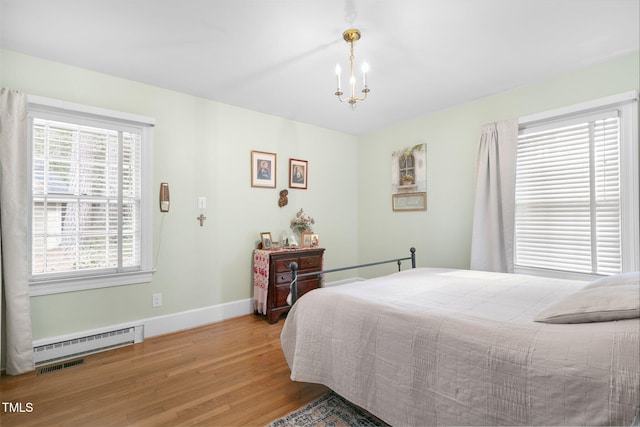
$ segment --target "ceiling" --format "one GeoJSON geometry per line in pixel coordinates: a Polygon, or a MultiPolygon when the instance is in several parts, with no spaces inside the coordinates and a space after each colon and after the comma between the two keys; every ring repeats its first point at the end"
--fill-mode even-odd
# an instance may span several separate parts
{"type": "MultiPolygon", "coordinates": [[[[1,27],[0,40],[2,48],[64,63],[354,135],[361,135],[437,111],[640,49],[640,0],[178,0],[0,0],[1,27]],[[348,69],[349,46],[342,38],[343,31],[352,27],[360,29],[363,37],[355,45],[356,63],[366,60],[370,66],[368,83],[372,93],[354,110],[336,99],[335,65],[339,62],[344,71],[348,69]]],[[[343,70],[342,83],[349,80],[343,70]]]]}

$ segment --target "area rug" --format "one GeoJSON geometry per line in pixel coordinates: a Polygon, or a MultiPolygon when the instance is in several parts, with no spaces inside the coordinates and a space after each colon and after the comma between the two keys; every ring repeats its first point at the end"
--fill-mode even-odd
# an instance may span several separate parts
{"type": "Polygon", "coordinates": [[[388,425],[362,409],[352,404],[335,393],[331,391],[305,406],[291,413],[284,417],[270,423],[267,427],[315,427],[319,426],[344,427],[355,427],[359,426],[368,427],[387,427],[388,425]]]}

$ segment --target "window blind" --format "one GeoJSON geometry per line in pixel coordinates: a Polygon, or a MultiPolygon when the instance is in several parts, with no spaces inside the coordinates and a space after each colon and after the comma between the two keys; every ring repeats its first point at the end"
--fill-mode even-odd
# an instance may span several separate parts
{"type": "Polygon", "coordinates": [[[515,264],[524,267],[566,271],[591,274],[615,274],[621,272],[620,166],[620,123],[617,110],[595,113],[531,127],[521,131],[518,143],[516,170],[515,244],[515,264]]]}
{"type": "Polygon", "coordinates": [[[35,118],[32,127],[32,255],[31,268],[33,276],[54,273],[67,273],[102,270],[116,272],[140,267],[141,237],[140,233],[141,175],[141,135],[137,132],[115,127],[99,127],[35,118]]]}

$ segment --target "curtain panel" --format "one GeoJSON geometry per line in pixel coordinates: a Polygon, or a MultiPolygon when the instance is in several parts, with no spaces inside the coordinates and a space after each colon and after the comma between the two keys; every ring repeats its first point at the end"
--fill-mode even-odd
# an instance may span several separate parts
{"type": "Polygon", "coordinates": [[[34,369],[29,291],[29,277],[27,259],[27,251],[28,203],[27,174],[31,172],[27,167],[27,135],[26,94],[2,88],[0,92],[0,286],[4,300],[4,306],[0,318],[7,337],[1,347],[6,361],[6,373],[12,375],[23,373],[34,369]]]}
{"type": "Polygon", "coordinates": [[[477,153],[476,174],[476,186],[471,251],[470,269],[499,272],[513,272],[513,250],[515,194],[515,172],[518,132],[518,123],[517,118],[500,122],[484,125],[481,129],[480,141],[477,153]]]}

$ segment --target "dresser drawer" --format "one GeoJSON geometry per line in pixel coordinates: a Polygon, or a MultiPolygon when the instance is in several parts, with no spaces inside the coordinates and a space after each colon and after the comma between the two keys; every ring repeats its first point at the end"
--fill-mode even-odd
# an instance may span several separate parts
{"type": "Polygon", "coordinates": [[[278,272],[290,272],[290,268],[289,265],[291,262],[295,262],[299,264],[299,258],[297,257],[293,257],[291,258],[279,259],[275,260],[275,271],[278,272]]]}
{"type": "Polygon", "coordinates": [[[291,272],[279,272],[277,273],[276,274],[276,279],[275,277],[276,284],[281,284],[290,283],[291,279],[291,272]]]}
{"type": "Polygon", "coordinates": [[[313,277],[312,276],[311,280],[307,280],[299,282],[298,285],[298,298],[299,298],[306,293],[312,290],[319,288],[319,282],[317,278],[313,277]]]}
{"type": "Polygon", "coordinates": [[[300,271],[305,270],[321,270],[322,262],[322,257],[318,255],[312,255],[310,256],[301,256],[298,265],[300,271]]]}
{"type": "Polygon", "coordinates": [[[290,285],[279,285],[275,287],[275,297],[273,303],[273,307],[281,307],[287,305],[286,299],[289,294],[290,290],[290,285]]]}
{"type": "MultiPolygon", "coordinates": [[[[280,307],[288,305],[286,300],[290,292],[290,284],[284,284],[275,286],[276,295],[273,307],[280,307]]],[[[306,293],[319,287],[319,281],[313,277],[308,279],[298,282],[298,299],[306,293]]]]}

